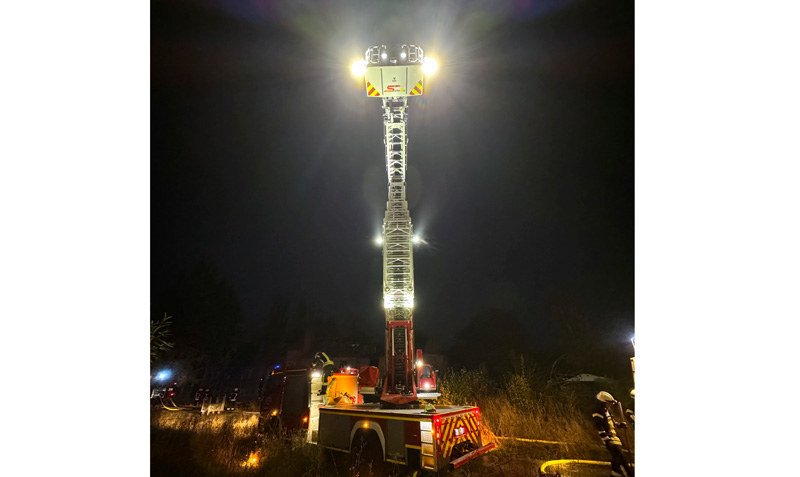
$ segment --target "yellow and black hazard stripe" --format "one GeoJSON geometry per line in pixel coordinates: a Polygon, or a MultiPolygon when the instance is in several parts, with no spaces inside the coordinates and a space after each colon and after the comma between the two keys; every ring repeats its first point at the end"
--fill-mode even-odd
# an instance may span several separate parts
{"type": "Polygon", "coordinates": [[[368,96],[374,97],[377,96],[381,96],[377,89],[368,81],[366,83],[368,96]]]}
{"type": "Polygon", "coordinates": [[[466,441],[470,441],[477,445],[480,441],[480,437],[479,428],[476,416],[470,412],[469,414],[461,415],[445,420],[442,427],[442,433],[440,449],[442,453],[442,457],[446,458],[450,456],[454,447],[459,444],[466,441]],[[456,435],[455,431],[463,427],[465,432],[460,435],[456,435]]]}
{"type": "Polygon", "coordinates": [[[414,88],[410,91],[409,96],[416,95],[421,95],[422,93],[422,80],[419,80],[419,81],[414,88]]]}

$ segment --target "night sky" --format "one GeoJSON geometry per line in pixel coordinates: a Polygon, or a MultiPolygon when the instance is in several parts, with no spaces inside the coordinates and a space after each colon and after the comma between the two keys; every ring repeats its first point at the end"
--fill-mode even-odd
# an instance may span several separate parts
{"type": "Polygon", "coordinates": [[[371,44],[414,43],[439,60],[439,72],[427,86],[428,96],[409,99],[408,198],[414,228],[428,243],[415,248],[416,328],[426,335],[442,335],[444,343],[482,308],[509,310],[527,329],[531,342],[543,345],[560,340],[550,305],[563,299],[584,309],[591,327],[616,329],[623,343],[634,329],[634,37],[633,2],[531,0],[440,2],[323,2],[254,1],[158,2],[151,3],[151,295],[156,296],[199,262],[211,263],[234,288],[248,324],[263,321],[276,294],[289,293],[328,315],[363,317],[383,329],[381,250],[373,241],[379,233],[387,199],[380,99],[368,98],[349,68],[371,44]]]}

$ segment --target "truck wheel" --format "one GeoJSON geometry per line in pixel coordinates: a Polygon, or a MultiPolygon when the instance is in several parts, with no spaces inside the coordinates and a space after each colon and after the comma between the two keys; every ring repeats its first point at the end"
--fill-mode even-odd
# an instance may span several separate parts
{"type": "Polygon", "coordinates": [[[351,460],[350,470],[353,477],[378,476],[388,476],[390,468],[384,460],[383,450],[379,439],[374,431],[365,432],[359,431],[355,436],[352,443],[350,456],[351,460]]]}

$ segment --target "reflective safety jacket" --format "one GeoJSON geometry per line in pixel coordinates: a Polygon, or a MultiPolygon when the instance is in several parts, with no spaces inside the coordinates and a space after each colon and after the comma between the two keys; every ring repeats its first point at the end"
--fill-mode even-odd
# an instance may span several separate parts
{"type": "Polygon", "coordinates": [[[314,361],[312,367],[316,369],[321,365],[323,373],[322,378],[323,385],[327,385],[327,378],[333,374],[334,370],[334,362],[330,358],[325,352],[319,352],[314,356],[314,361]]]}
{"type": "Polygon", "coordinates": [[[596,428],[601,439],[605,445],[614,445],[621,446],[621,442],[616,433],[614,420],[606,408],[602,414],[598,413],[592,413],[592,420],[596,428]]]}

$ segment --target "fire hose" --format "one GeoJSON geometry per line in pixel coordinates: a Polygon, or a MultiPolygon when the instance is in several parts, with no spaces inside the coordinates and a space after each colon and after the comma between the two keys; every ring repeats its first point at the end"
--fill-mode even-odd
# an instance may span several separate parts
{"type": "Polygon", "coordinates": [[[165,403],[163,398],[159,397],[162,407],[167,410],[172,411],[186,411],[183,409],[177,408],[177,405],[175,405],[173,401],[171,399],[170,401],[172,405],[172,406],[176,406],[176,407],[170,407],[165,403]]]}
{"type": "Polygon", "coordinates": [[[514,440],[518,441],[534,443],[548,444],[565,445],[570,444],[566,442],[556,441],[540,440],[523,438],[509,437],[496,436],[495,438],[501,440],[514,440]]]}
{"type": "MultiPolygon", "coordinates": [[[[551,466],[555,465],[576,463],[574,464],[586,464],[607,466],[611,466],[611,462],[599,461],[588,460],[572,459],[563,459],[559,460],[553,460],[543,463],[539,470],[540,474],[546,474],[546,469],[551,466]]],[[[628,465],[634,466],[632,463],[628,465]]]]}
{"type": "Polygon", "coordinates": [[[560,460],[553,460],[543,463],[539,470],[541,474],[545,474],[547,468],[554,465],[574,463],[581,464],[587,464],[609,466],[612,464],[609,462],[588,460],[570,459],[562,459],[560,460]]]}

